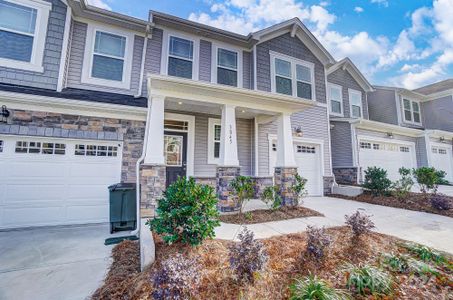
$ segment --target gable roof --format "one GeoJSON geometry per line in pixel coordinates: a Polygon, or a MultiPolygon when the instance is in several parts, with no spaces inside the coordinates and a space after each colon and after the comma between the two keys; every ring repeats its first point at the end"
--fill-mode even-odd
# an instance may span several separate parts
{"type": "Polygon", "coordinates": [[[453,89],[453,79],[449,79],[438,82],[415,89],[414,91],[425,95],[429,95],[453,89]]]}
{"type": "Polygon", "coordinates": [[[347,57],[333,65],[327,69],[326,75],[328,75],[332,73],[341,68],[344,70],[348,71],[351,75],[362,88],[365,92],[370,92],[375,91],[373,87],[368,81],[365,77],[355,65],[348,57],[347,57]]]}
{"type": "Polygon", "coordinates": [[[296,18],[291,19],[258,31],[251,34],[252,37],[258,41],[258,43],[261,43],[281,35],[285,33],[290,32],[292,37],[297,36],[307,47],[323,64],[323,65],[328,66],[336,63],[335,59],[332,56],[324,47],[305,25],[301,22],[299,18],[295,17],[296,18]]]}

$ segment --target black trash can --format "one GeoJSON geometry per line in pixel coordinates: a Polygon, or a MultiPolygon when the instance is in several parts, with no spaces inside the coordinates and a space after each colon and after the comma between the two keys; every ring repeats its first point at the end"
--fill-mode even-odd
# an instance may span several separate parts
{"type": "Polygon", "coordinates": [[[136,183],[118,183],[108,187],[110,196],[110,234],[117,231],[130,230],[135,230],[137,222],[136,217],[136,183]]]}

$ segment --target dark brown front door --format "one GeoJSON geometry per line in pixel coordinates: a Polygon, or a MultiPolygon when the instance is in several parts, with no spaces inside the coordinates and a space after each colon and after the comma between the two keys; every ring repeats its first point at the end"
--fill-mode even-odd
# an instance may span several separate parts
{"type": "Polygon", "coordinates": [[[164,152],[166,163],[166,185],[167,187],[178,179],[178,177],[182,177],[186,176],[187,149],[187,133],[177,132],[171,132],[165,131],[164,136],[164,152]]]}

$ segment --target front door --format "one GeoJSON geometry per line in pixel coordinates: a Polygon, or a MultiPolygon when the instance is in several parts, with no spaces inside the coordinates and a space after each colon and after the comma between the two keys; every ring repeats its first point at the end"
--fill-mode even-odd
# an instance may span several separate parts
{"type": "Polygon", "coordinates": [[[166,185],[167,187],[178,179],[178,177],[182,177],[186,176],[187,149],[187,133],[179,132],[173,132],[165,131],[164,136],[164,152],[166,164],[166,185]]]}

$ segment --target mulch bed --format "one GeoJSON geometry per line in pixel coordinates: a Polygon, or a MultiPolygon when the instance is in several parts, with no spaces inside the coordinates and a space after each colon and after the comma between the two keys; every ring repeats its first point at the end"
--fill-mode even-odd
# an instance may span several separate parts
{"type": "MultiPolygon", "coordinates": [[[[411,193],[404,199],[399,199],[393,196],[375,196],[368,192],[364,192],[364,193],[360,195],[355,197],[351,197],[347,196],[334,194],[329,196],[350,200],[392,207],[437,214],[450,217],[453,217],[453,209],[445,210],[439,210],[432,207],[429,197],[427,200],[423,194],[417,193],[411,193]]],[[[453,197],[448,197],[453,202],[453,197]]]]}
{"type": "MultiPolygon", "coordinates": [[[[339,227],[326,230],[334,240],[326,257],[322,263],[316,263],[305,252],[307,238],[305,233],[293,234],[275,237],[263,240],[270,258],[266,268],[256,280],[255,285],[240,284],[236,282],[229,266],[228,245],[234,242],[219,240],[207,240],[200,246],[192,248],[178,244],[167,246],[156,236],[156,263],[142,273],[138,273],[139,262],[137,258],[138,254],[137,242],[126,241],[116,247],[113,251],[114,261],[104,284],[94,294],[93,299],[151,299],[153,274],[159,267],[160,262],[176,253],[181,253],[190,257],[197,257],[202,266],[201,283],[199,290],[192,292],[191,299],[289,299],[288,285],[297,277],[313,274],[327,281],[333,286],[337,288],[345,289],[345,274],[342,268],[348,262],[353,264],[366,263],[378,266],[382,253],[407,253],[401,245],[401,240],[390,236],[374,233],[365,236],[358,242],[352,242],[350,229],[346,227],[339,227]],[[134,260],[128,257],[135,251],[134,260]]],[[[452,299],[453,287],[453,271],[447,269],[442,271],[447,277],[447,281],[439,282],[434,277],[429,278],[393,273],[394,279],[394,293],[390,296],[381,299],[452,299]]],[[[354,295],[354,299],[380,299],[359,296],[354,295]]]]}
{"type": "Polygon", "coordinates": [[[220,221],[225,223],[240,224],[252,224],[268,222],[275,221],[285,220],[297,218],[317,216],[324,216],[324,215],[314,210],[298,206],[300,207],[291,207],[293,208],[284,207],[274,210],[267,209],[265,210],[256,210],[241,214],[240,213],[220,215],[220,221]]]}

